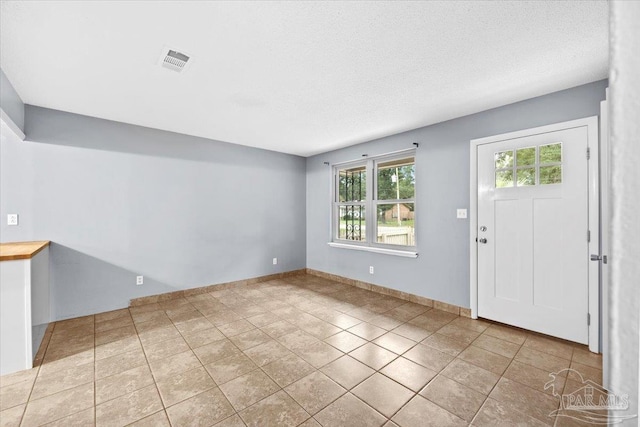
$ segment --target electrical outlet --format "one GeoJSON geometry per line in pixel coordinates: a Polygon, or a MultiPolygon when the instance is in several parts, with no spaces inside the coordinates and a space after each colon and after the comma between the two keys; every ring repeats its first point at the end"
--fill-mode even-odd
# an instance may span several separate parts
{"type": "Polygon", "coordinates": [[[272,263],[274,264],[272,265],[276,265],[278,264],[278,260],[277,258],[273,258],[272,263]]]}
{"type": "Polygon", "coordinates": [[[17,226],[18,224],[18,214],[8,214],[7,217],[7,225],[12,226],[17,226]]]}
{"type": "Polygon", "coordinates": [[[460,219],[466,219],[467,217],[467,209],[457,209],[457,218],[460,219]]]}
{"type": "Polygon", "coordinates": [[[374,268],[375,267],[371,266],[369,268],[369,274],[374,274],[374,268]]]}
{"type": "Polygon", "coordinates": [[[136,276],[136,285],[143,285],[144,279],[144,277],[142,276],[136,276]]]}

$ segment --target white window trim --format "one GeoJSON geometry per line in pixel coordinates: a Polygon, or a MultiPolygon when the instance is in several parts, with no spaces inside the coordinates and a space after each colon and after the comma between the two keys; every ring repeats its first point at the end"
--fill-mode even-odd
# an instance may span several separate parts
{"type": "Polygon", "coordinates": [[[398,250],[383,248],[381,247],[365,246],[335,242],[328,242],[328,245],[332,247],[353,250],[364,251],[384,254],[403,257],[414,258],[418,258],[418,252],[410,251],[398,250]]]}
{"type": "MultiPolygon", "coordinates": [[[[366,241],[364,242],[346,240],[336,238],[336,232],[335,223],[337,219],[337,209],[338,203],[336,202],[337,188],[337,170],[352,166],[364,165],[366,167],[368,174],[376,169],[373,165],[377,162],[410,156],[414,157],[414,165],[416,162],[416,149],[412,148],[356,160],[332,164],[331,169],[331,201],[330,240],[327,244],[332,247],[370,252],[405,257],[415,258],[418,256],[417,247],[417,237],[415,246],[394,245],[379,243],[375,241],[375,232],[377,229],[377,222],[374,227],[369,227],[366,231],[366,241]]],[[[368,215],[376,209],[375,189],[376,181],[375,173],[371,173],[371,177],[367,179],[366,190],[367,197],[364,203],[365,211],[368,215]]],[[[417,218],[417,188],[413,198],[409,201],[414,204],[414,218],[417,218]]]]}

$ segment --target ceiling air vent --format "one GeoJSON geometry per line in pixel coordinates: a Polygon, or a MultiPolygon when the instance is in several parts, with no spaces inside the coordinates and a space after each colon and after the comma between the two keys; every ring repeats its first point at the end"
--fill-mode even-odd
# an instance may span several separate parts
{"type": "Polygon", "coordinates": [[[190,62],[190,56],[186,54],[173,49],[165,48],[161,56],[160,61],[160,65],[171,70],[179,72],[185,70],[190,62]]]}

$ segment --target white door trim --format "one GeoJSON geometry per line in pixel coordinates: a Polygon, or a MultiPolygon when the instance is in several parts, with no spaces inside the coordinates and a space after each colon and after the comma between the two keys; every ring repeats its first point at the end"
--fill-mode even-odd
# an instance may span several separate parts
{"type": "MultiPolygon", "coordinates": [[[[591,238],[589,244],[589,254],[600,254],[600,219],[599,210],[600,192],[598,116],[586,118],[497,135],[471,140],[470,156],[470,296],[471,318],[477,318],[478,308],[477,245],[476,239],[477,235],[478,188],[477,179],[477,152],[478,146],[516,138],[580,127],[587,127],[588,140],[587,145],[590,150],[588,185],[588,205],[589,229],[591,233],[591,238]]],[[[589,282],[588,291],[589,305],[588,309],[591,319],[589,327],[589,349],[594,352],[598,352],[600,347],[599,336],[600,329],[599,302],[599,276],[600,262],[589,262],[589,282]]]]}

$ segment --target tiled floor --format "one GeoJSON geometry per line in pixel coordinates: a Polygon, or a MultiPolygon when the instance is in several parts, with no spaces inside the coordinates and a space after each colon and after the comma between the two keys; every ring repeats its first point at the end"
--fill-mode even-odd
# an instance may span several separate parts
{"type": "MultiPolygon", "coordinates": [[[[64,426],[104,425],[175,426],[339,426],[516,425],[568,425],[568,418],[547,416],[560,404],[551,389],[544,391],[550,373],[572,367],[586,378],[601,383],[601,358],[580,346],[492,323],[460,317],[453,314],[315,277],[303,275],[249,286],[69,320],[56,323],[41,367],[0,378],[0,425],[46,425],[64,426]]],[[[553,387],[557,393],[580,387],[579,378],[559,376],[553,387]]]]}

